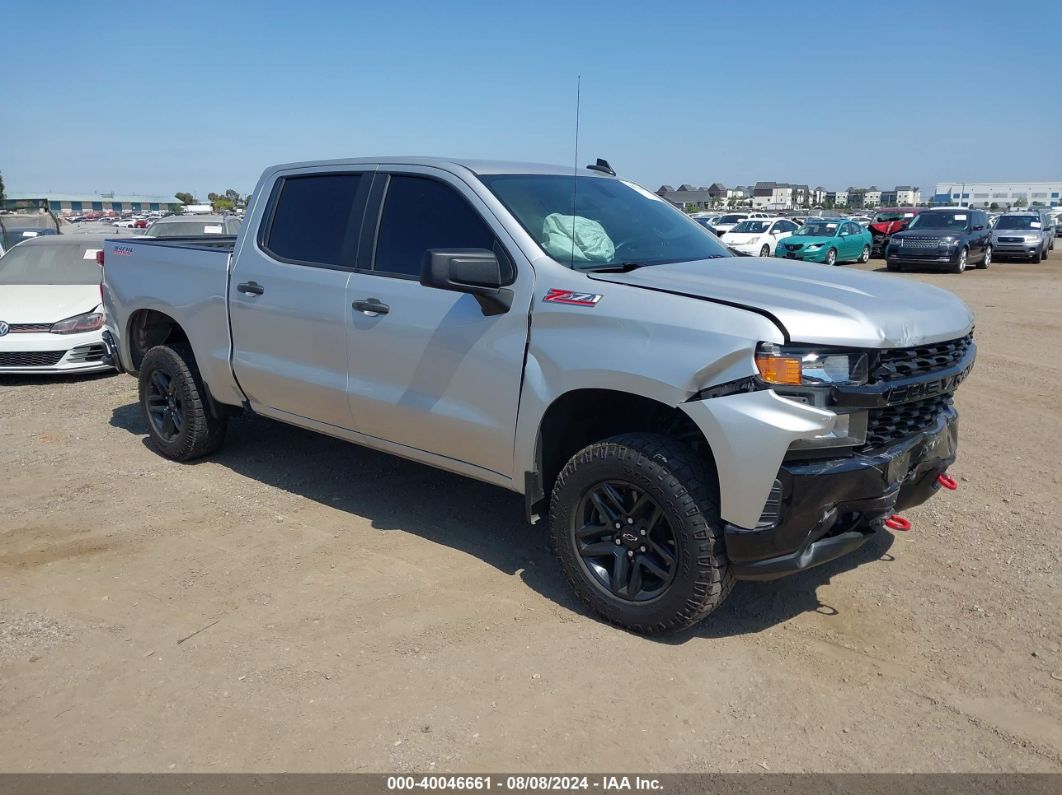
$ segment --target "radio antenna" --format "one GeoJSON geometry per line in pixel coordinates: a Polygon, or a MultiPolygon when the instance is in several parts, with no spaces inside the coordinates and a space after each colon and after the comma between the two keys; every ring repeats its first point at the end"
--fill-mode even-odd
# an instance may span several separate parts
{"type": "Polygon", "coordinates": [[[580,119],[581,95],[581,75],[577,75],[577,88],[574,147],[573,174],[572,225],[571,267],[574,267],[574,254],[576,242],[576,214],[578,163],[579,133],[580,119]]]}

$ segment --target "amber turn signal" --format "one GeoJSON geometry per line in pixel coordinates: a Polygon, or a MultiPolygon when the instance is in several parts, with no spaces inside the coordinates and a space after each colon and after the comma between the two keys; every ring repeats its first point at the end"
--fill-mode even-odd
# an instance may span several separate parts
{"type": "Polygon", "coordinates": [[[758,370],[765,381],[772,384],[801,385],[802,377],[801,359],[798,357],[757,354],[755,359],[758,370]]]}

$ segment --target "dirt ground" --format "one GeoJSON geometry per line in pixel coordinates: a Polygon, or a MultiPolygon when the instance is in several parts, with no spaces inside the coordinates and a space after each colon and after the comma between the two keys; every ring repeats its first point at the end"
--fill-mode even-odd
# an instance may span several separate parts
{"type": "Polygon", "coordinates": [[[883,535],[849,558],[772,584],[739,583],[727,604],[695,631],[665,640],[648,640],[603,625],[575,605],[548,553],[543,528],[525,526],[520,496],[256,417],[233,421],[224,451],[195,465],[170,464],[147,448],[132,377],[0,380],[0,446],[4,480],[0,502],[0,771],[1062,771],[1062,403],[1062,250],[1041,265],[1000,263],[961,275],[888,275],[946,286],[964,298],[978,315],[979,364],[958,395],[961,423],[958,490],[907,513],[915,529],[902,537],[883,535]]]}

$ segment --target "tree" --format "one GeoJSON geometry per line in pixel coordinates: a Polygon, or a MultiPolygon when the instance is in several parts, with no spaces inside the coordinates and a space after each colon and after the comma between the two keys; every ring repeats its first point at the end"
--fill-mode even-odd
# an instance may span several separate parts
{"type": "Polygon", "coordinates": [[[1014,203],[1014,207],[1026,207],[1027,203],[1026,199],[1022,198],[1018,198],[1014,203]]]}
{"type": "Polygon", "coordinates": [[[5,199],[5,194],[4,185],[3,181],[2,174],[0,174],[0,205],[2,205],[5,199]]]}
{"type": "Polygon", "coordinates": [[[185,192],[177,192],[175,196],[182,204],[187,205],[194,204],[196,200],[193,195],[193,194],[185,192]]]}
{"type": "Polygon", "coordinates": [[[989,208],[991,211],[995,211],[999,209],[999,206],[997,202],[992,202],[989,208]]]}
{"type": "Polygon", "coordinates": [[[1032,204],[1033,207],[1042,207],[1043,205],[1044,204],[1040,201],[1034,201],[1032,204]]]}

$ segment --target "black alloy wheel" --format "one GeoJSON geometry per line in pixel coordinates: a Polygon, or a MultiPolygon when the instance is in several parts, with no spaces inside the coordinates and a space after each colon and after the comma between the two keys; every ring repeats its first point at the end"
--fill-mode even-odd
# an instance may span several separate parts
{"type": "Polygon", "coordinates": [[[145,399],[148,416],[153,429],[163,441],[171,443],[178,438],[184,425],[184,409],[183,402],[177,388],[177,382],[173,375],[161,369],[157,369],[152,372],[147,385],[145,399]]]}
{"type": "Polygon", "coordinates": [[[571,539],[586,571],[597,586],[613,597],[632,602],[652,601],[664,593],[674,579],[679,563],[679,554],[674,533],[662,509],[648,493],[625,481],[609,480],[599,483],[586,492],[572,516],[571,539]]]}

